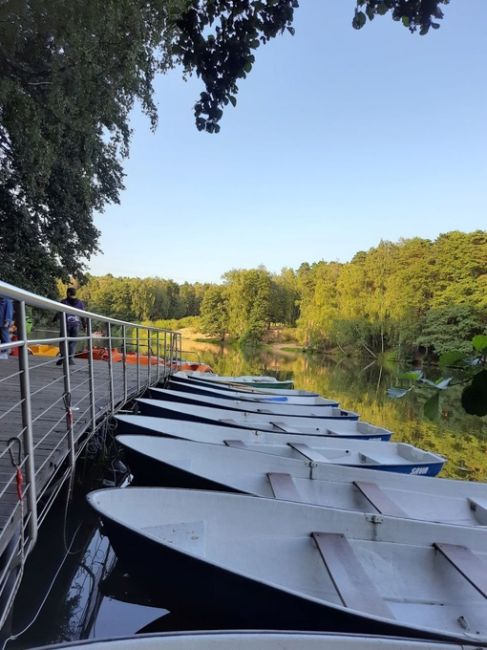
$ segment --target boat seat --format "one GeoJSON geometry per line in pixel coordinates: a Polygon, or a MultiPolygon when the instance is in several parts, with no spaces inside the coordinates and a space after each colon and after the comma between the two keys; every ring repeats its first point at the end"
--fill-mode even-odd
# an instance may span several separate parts
{"type": "Polygon", "coordinates": [[[386,495],[376,483],[363,481],[354,481],[353,483],[356,487],[376,510],[380,513],[385,515],[401,517],[408,517],[407,513],[400,508],[395,502],[386,495]]]}
{"type": "Polygon", "coordinates": [[[380,461],[373,457],[367,454],[362,454],[364,453],[359,452],[359,457],[362,462],[377,465],[381,464],[381,461],[380,461]]]}
{"type": "Polygon", "coordinates": [[[234,448],[247,449],[247,446],[243,441],[239,440],[224,440],[224,443],[226,446],[234,448]]]}
{"type": "Polygon", "coordinates": [[[365,571],[348,540],[343,534],[314,532],[311,534],[317,546],[342,603],[347,607],[382,617],[395,618],[378,592],[374,584],[365,571]]]}
{"type": "Polygon", "coordinates": [[[339,437],[343,437],[343,431],[342,431],[327,427],[327,435],[339,437]]]}
{"type": "Polygon", "coordinates": [[[310,447],[304,443],[287,443],[290,447],[294,449],[308,459],[314,462],[323,463],[331,462],[318,451],[310,447]]]}
{"type": "Polygon", "coordinates": [[[474,513],[475,517],[480,525],[487,526],[487,503],[481,503],[477,500],[469,497],[468,500],[471,509],[474,513]]]}
{"type": "Polygon", "coordinates": [[[464,546],[445,543],[434,543],[433,545],[452,565],[477,591],[487,598],[487,565],[484,560],[471,551],[468,547],[464,546]]]}
{"type": "Polygon", "coordinates": [[[267,476],[272,488],[275,498],[280,499],[293,501],[297,501],[301,500],[291,475],[286,473],[268,472],[267,476]]]}
{"type": "Polygon", "coordinates": [[[296,429],[282,422],[276,422],[278,421],[274,422],[269,422],[272,426],[281,430],[288,433],[296,433],[296,429]]]}

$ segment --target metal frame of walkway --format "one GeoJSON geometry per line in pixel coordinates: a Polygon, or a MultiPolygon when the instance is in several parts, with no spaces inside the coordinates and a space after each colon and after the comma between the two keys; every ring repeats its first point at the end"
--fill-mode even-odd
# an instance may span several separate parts
{"type": "Polygon", "coordinates": [[[22,578],[25,561],[36,543],[39,527],[62,487],[75,471],[77,458],[86,444],[111,415],[149,387],[165,380],[181,355],[181,334],[171,331],[110,318],[90,312],[81,311],[0,282],[0,295],[11,298],[15,305],[17,340],[0,345],[0,352],[9,351],[9,359],[0,360],[0,628],[4,625],[22,578]],[[27,332],[27,313],[32,310],[49,323],[59,314],[60,334],[52,338],[29,338],[27,332]],[[67,337],[67,314],[72,314],[86,319],[86,333],[75,339],[67,337]],[[30,353],[33,346],[58,346],[64,356],[46,356],[30,353]],[[74,341],[85,350],[77,354],[74,366],[68,363],[68,343],[74,341]],[[102,359],[98,359],[101,347],[105,350],[102,359]]]}

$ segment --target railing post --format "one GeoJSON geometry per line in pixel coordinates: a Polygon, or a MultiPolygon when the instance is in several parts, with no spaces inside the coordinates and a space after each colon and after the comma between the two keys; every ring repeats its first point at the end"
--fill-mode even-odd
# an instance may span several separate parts
{"type": "Polygon", "coordinates": [[[124,324],[122,327],[122,353],[123,375],[123,392],[124,398],[123,403],[126,404],[128,396],[128,391],[127,368],[127,358],[126,360],[127,346],[126,327],[124,324]]]}
{"type": "Polygon", "coordinates": [[[92,327],[92,321],[89,317],[87,324],[88,348],[88,359],[89,381],[90,402],[91,416],[91,431],[94,432],[96,427],[96,404],[95,393],[94,370],[93,348],[92,327]]]}
{"type": "Polygon", "coordinates": [[[67,321],[66,314],[64,311],[61,315],[61,331],[63,350],[63,367],[64,389],[64,398],[65,404],[69,454],[71,471],[73,474],[75,471],[76,457],[75,453],[74,442],[73,417],[71,398],[71,388],[69,364],[69,348],[67,332],[67,321]]]}
{"type": "Polygon", "coordinates": [[[158,386],[160,379],[160,333],[158,329],[156,332],[156,352],[157,356],[156,377],[156,383],[158,386]]]}
{"type": "Polygon", "coordinates": [[[139,342],[139,329],[140,328],[136,327],[136,382],[137,392],[139,392],[140,388],[140,363],[139,342]]]}
{"type": "Polygon", "coordinates": [[[147,354],[148,376],[148,386],[152,385],[151,384],[152,375],[151,356],[151,347],[150,330],[148,327],[147,332],[147,354]]]}
{"type": "Polygon", "coordinates": [[[112,347],[111,323],[109,322],[107,323],[108,339],[108,358],[109,380],[109,386],[110,404],[111,412],[114,413],[114,395],[113,372],[112,347]]]}
{"type": "MultiPolygon", "coordinates": [[[[19,308],[18,337],[23,343],[19,351],[20,390],[21,394],[24,455],[26,459],[25,467],[26,477],[28,485],[27,496],[27,502],[30,513],[29,524],[30,542],[33,546],[37,538],[38,524],[37,503],[35,473],[35,465],[31,400],[29,366],[27,339],[25,301],[19,301],[19,308]]],[[[22,527],[25,522],[21,522],[22,527]]]]}

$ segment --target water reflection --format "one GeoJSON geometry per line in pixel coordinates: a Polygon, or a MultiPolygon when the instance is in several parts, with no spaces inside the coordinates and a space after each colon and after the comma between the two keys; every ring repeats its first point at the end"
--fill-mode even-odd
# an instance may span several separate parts
{"type": "MultiPolygon", "coordinates": [[[[197,350],[201,360],[209,364],[219,375],[270,374],[282,379],[293,378],[296,387],[315,391],[327,397],[337,399],[343,407],[359,413],[362,419],[393,431],[395,441],[403,441],[445,455],[448,460],[440,476],[444,477],[487,481],[487,419],[468,415],[463,410],[460,403],[462,386],[458,384],[441,391],[418,386],[404,398],[395,401],[386,395],[387,388],[398,385],[398,376],[403,369],[391,363],[381,365],[377,362],[367,360],[362,362],[346,357],[336,359],[268,350],[251,350],[243,351],[187,341],[184,348],[197,350]]],[[[439,376],[439,370],[428,370],[429,377],[434,380],[439,376]]]]}

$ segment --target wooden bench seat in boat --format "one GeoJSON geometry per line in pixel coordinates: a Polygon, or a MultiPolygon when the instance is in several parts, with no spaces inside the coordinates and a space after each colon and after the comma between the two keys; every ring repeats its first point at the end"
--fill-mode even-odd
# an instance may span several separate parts
{"type": "Polygon", "coordinates": [[[224,440],[224,444],[229,447],[236,448],[247,449],[247,445],[241,440],[224,440]]]}
{"type": "Polygon", "coordinates": [[[395,618],[378,592],[372,581],[366,573],[347,538],[343,534],[335,533],[312,532],[311,535],[316,544],[338,594],[344,606],[367,612],[374,615],[389,618],[395,618]]]}
{"type": "Polygon", "coordinates": [[[300,497],[291,475],[287,473],[269,472],[267,476],[274,494],[275,498],[280,499],[294,501],[299,501],[300,497]]]}
{"type": "Polygon", "coordinates": [[[381,461],[376,458],[369,455],[370,454],[365,454],[361,452],[359,452],[359,457],[362,462],[370,464],[380,465],[381,461]]]}
{"type": "Polygon", "coordinates": [[[468,498],[468,503],[469,501],[470,508],[474,513],[475,517],[480,525],[484,525],[487,526],[487,502],[482,503],[477,499],[472,498],[468,498]]]}
{"type": "Polygon", "coordinates": [[[407,513],[403,510],[391,499],[381,489],[375,482],[355,481],[353,483],[355,486],[378,512],[384,515],[402,517],[408,517],[407,513]]]}
{"type": "Polygon", "coordinates": [[[470,584],[487,599],[487,564],[467,547],[465,546],[443,543],[434,543],[433,545],[451,564],[470,584]]]}
{"type": "Polygon", "coordinates": [[[295,443],[291,442],[286,444],[304,456],[308,459],[315,462],[322,463],[326,463],[331,462],[325,456],[315,449],[311,448],[305,443],[295,443]]]}
{"type": "Polygon", "coordinates": [[[271,421],[270,424],[274,427],[279,429],[284,432],[289,433],[296,433],[296,429],[293,427],[288,425],[283,422],[275,421],[271,421]]]}

